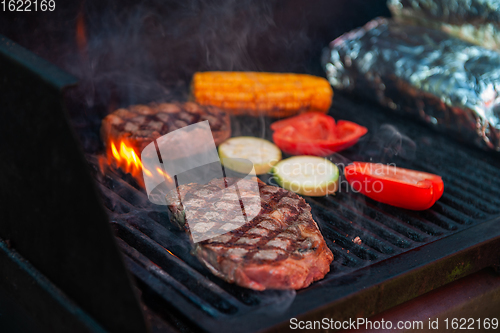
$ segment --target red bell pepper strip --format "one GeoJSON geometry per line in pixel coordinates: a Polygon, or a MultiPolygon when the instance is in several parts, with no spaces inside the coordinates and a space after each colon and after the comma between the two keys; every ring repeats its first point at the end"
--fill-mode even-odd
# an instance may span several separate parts
{"type": "Polygon", "coordinates": [[[424,210],[429,208],[442,196],[444,189],[444,184],[440,176],[433,174],[401,168],[394,165],[388,165],[375,163],[354,162],[344,168],[344,173],[345,177],[353,189],[365,195],[374,200],[394,206],[412,210],[424,210]]]}

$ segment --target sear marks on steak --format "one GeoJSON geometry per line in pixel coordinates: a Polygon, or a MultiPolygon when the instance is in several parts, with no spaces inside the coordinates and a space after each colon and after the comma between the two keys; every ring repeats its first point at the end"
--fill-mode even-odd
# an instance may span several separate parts
{"type": "Polygon", "coordinates": [[[208,106],[204,106],[191,102],[184,103],[164,103],[145,105],[134,105],[127,108],[122,108],[115,111],[105,117],[102,122],[101,131],[101,137],[106,144],[110,139],[117,142],[124,139],[140,152],[151,142],[163,135],[191,124],[198,123],[198,122],[208,120],[214,139],[216,145],[218,145],[231,136],[231,132],[229,115],[216,107],[208,106]]]}
{"type": "MultiPolygon", "coordinates": [[[[312,282],[323,278],[329,271],[333,255],[327,246],[311,213],[311,209],[304,199],[294,193],[278,187],[268,185],[258,180],[261,201],[259,214],[250,221],[242,223],[240,227],[210,239],[194,244],[193,253],[212,273],[228,282],[256,290],[275,289],[300,289],[309,286],[312,282]]],[[[206,221],[207,230],[225,227],[204,219],[209,208],[221,202],[219,197],[212,195],[237,181],[231,178],[213,179],[207,185],[191,184],[181,185],[167,196],[168,206],[175,222],[186,231],[190,233],[190,224],[202,225],[206,221]],[[185,217],[190,215],[195,222],[185,217]],[[184,207],[191,212],[186,214],[184,207]]],[[[239,201],[241,206],[233,211],[216,208],[211,211],[220,216],[226,214],[226,226],[230,225],[235,211],[240,210],[243,202],[239,201]]],[[[239,180],[237,183],[241,197],[245,195],[245,180],[239,180]]],[[[237,206],[238,197],[231,200],[223,202],[237,206]]]]}

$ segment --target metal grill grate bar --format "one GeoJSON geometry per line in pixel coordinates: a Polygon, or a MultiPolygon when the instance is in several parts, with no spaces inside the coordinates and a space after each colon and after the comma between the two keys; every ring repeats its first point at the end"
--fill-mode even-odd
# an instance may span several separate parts
{"type": "Polygon", "coordinates": [[[117,240],[120,247],[124,254],[135,261],[137,263],[149,273],[156,277],[162,283],[171,286],[179,293],[194,304],[207,313],[212,316],[217,316],[217,310],[204,300],[199,297],[184,285],[173,278],[145,256],[143,255],[134,248],[130,246],[124,241],[119,238],[117,240]]]}
{"type": "MultiPolygon", "coordinates": [[[[352,241],[356,236],[360,236],[365,244],[381,253],[387,254],[394,253],[395,251],[391,243],[388,242],[376,234],[365,228],[359,224],[354,220],[352,221],[344,217],[340,217],[336,214],[332,212],[325,206],[316,202],[311,201],[309,202],[313,210],[314,217],[318,217],[334,226],[344,234],[346,235],[346,238],[352,241]]],[[[379,234],[384,233],[385,230],[378,230],[379,234]]],[[[383,235],[386,236],[387,232],[383,235]]]]}
{"type": "Polygon", "coordinates": [[[357,206],[362,208],[364,213],[369,216],[375,221],[382,223],[396,232],[404,236],[412,241],[419,242],[423,242],[427,240],[428,235],[412,225],[408,224],[404,222],[398,218],[385,212],[377,206],[368,201],[365,201],[365,199],[354,195],[350,195],[349,199],[357,202],[357,206]]]}
{"type": "Polygon", "coordinates": [[[474,220],[468,216],[445,204],[439,201],[431,208],[434,211],[438,212],[459,224],[465,225],[469,225],[475,222],[474,221],[474,220]]]}
{"type": "MultiPolygon", "coordinates": [[[[360,211],[360,206],[358,205],[349,206],[345,200],[339,200],[339,206],[341,214],[347,214],[347,217],[352,220],[351,222],[357,224],[355,225],[360,225],[364,228],[369,230],[378,235],[390,243],[399,247],[403,248],[407,248],[411,246],[411,242],[402,235],[398,233],[384,224],[377,221],[366,215],[360,211]]],[[[327,202],[331,205],[334,199],[335,198],[327,197],[327,202]]]]}
{"type": "Polygon", "coordinates": [[[175,256],[166,249],[132,227],[128,226],[126,223],[114,223],[116,228],[118,237],[122,240],[121,246],[127,245],[124,249],[129,257],[133,258],[150,271],[155,274],[157,278],[177,288],[181,285],[183,285],[182,294],[193,302],[202,309],[210,309],[210,313],[215,316],[215,312],[227,314],[233,314],[245,306],[242,302],[231,295],[217,285],[208,280],[204,276],[180,259],[175,256]]]}

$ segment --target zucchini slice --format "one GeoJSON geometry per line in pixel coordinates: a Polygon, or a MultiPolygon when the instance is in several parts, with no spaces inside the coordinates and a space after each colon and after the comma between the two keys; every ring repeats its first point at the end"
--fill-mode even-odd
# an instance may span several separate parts
{"type": "Polygon", "coordinates": [[[243,163],[237,159],[245,159],[251,161],[253,164],[256,176],[257,175],[265,174],[270,171],[275,164],[280,161],[282,157],[280,149],[275,145],[269,141],[260,138],[243,136],[241,137],[233,137],[223,142],[218,148],[220,160],[225,167],[237,172],[243,173],[247,173],[248,167],[247,163],[243,163]]]}
{"type": "Polygon", "coordinates": [[[282,187],[293,192],[303,195],[310,196],[323,196],[334,193],[338,190],[339,174],[338,168],[335,164],[324,158],[312,156],[296,156],[281,161],[273,167],[272,172],[275,181],[282,187]]]}

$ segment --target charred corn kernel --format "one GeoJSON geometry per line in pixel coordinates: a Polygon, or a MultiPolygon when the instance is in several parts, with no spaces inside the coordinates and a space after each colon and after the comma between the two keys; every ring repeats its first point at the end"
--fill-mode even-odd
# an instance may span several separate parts
{"type": "Polygon", "coordinates": [[[225,109],[235,115],[247,114],[254,115],[265,115],[275,117],[283,117],[295,115],[302,112],[310,111],[327,112],[331,105],[333,94],[332,88],[327,80],[323,78],[304,74],[278,73],[252,72],[199,72],[194,75],[192,86],[192,94],[197,103],[208,105],[213,105],[225,109]]]}

